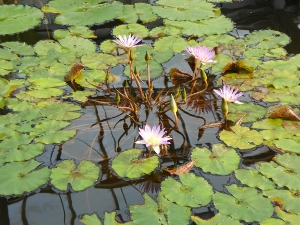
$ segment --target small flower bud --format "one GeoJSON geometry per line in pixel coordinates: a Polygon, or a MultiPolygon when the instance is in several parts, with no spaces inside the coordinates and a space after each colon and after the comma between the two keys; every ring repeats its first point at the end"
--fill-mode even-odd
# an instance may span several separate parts
{"type": "Polygon", "coordinates": [[[115,99],[117,106],[120,102],[120,97],[119,93],[116,93],[115,99]]]}
{"type": "Polygon", "coordinates": [[[132,50],[130,50],[129,59],[131,62],[135,60],[133,59],[135,59],[134,54],[132,50]]]}
{"type": "Polygon", "coordinates": [[[123,87],[127,87],[128,85],[128,81],[126,80],[124,80],[122,84],[123,87]]]}
{"type": "Polygon", "coordinates": [[[206,84],[207,82],[207,76],[204,70],[201,68],[201,77],[206,84]]]}
{"type": "Polygon", "coordinates": [[[223,97],[222,100],[221,106],[222,112],[226,119],[227,119],[228,111],[229,111],[228,108],[228,103],[227,102],[223,97]]]}
{"type": "Polygon", "coordinates": [[[151,59],[150,55],[148,51],[146,51],[145,58],[146,63],[147,62],[151,59]]]}
{"type": "Polygon", "coordinates": [[[183,101],[186,102],[186,91],[184,87],[181,93],[181,96],[183,101]]]}
{"type": "Polygon", "coordinates": [[[136,66],[134,68],[134,74],[137,76],[139,76],[139,73],[136,66]]]}
{"type": "Polygon", "coordinates": [[[175,115],[178,110],[178,108],[175,100],[172,94],[171,93],[170,105],[170,109],[175,115]]]}

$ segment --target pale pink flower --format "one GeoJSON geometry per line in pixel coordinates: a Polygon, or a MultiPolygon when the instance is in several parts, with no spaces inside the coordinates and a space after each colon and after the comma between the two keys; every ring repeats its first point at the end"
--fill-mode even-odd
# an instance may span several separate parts
{"type": "Polygon", "coordinates": [[[235,90],[235,87],[231,87],[228,85],[223,85],[223,87],[218,90],[214,89],[214,93],[215,92],[220,96],[227,102],[233,102],[237,104],[243,104],[243,103],[238,101],[237,99],[243,95],[245,93],[241,92],[237,94],[238,90],[237,87],[235,90]]]}
{"type": "Polygon", "coordinates": [[[194,46],[190,46],[186,48],[186,50],[187,52],[192,55],[199,61],[204,65],[206,65],[206,63],[214,63],[215,61],[213,59],[215,55],[215,51],[212,49],[208,47],[204,46],[200,46],[192,47],[194,46]]]}
{"type": "Polygon", "coordinates": [[[153,150],[158,154],[160,153],[160,148],[159,146],[163,144],[169,144],[171,143],[167,141],[171,139],[173,139],[169,136],[163,137],[165,133],[164,128],[162,129],[161,130],[159,125],[157,126],[154,125],[152,129],[148,124],[146,124],[144,129],[140,128],[139,129],[139,133],[143,140],[137,141],[134,143],[139,144],[145,144],[147,147],[152,146],[153,150]]]}
{"type": "Polygon", "coordinates": [[[119,45],[127,49],[133,48],[134,47],[141,46],[143,45],[138,45],[138,43],[142,41],[142,39],[134,36],[135,35],[129,34],[128,38],[125,34],[123,37],[120,35],[118,35],[117,39],[113,41],[119,45]]]}

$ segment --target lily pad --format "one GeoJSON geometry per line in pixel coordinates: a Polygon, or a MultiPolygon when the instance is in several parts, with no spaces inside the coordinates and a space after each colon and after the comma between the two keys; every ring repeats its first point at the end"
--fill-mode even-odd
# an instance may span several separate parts
{"type": "Polygon", "coordinates": [[[118,62],[117,58],[114,56],[108,54],[98,53],[92,53],[94,54],[89,54],[82,57],[81,60],[83,64],[91,69],[99,70],[108,69],[109,66],[115,66],[118,62]]]}
{"type": "Polygon", "coordinates": [[[144,23],[151,22],[155,21],[158,17],[157,15],[153,13],[152,8],[153,6],[149,5],[151,4],[140,3],[136,3],[133,5],[126,5],[125,4],[124,9],[122,14],[118,16],[118,19],[124,22],[131,23],[131,24],[135,23],[139,20],[143,22],[144,23]]]}
{"type": "Polygon", "coordinates": [[[55,166],[51,171],[51,183],[59,190],[64,191],[68,190],[69,183],[74,191],[81,191],[93,185],[97,180],[101,174],[100,173],[100,167],[93,162],[86,160],[81,160],[77,167],[74,160],[64,160],[55,166]]]}
{"type": "MultiPolygon", "coordinates": [[[[79,91],[73,92],[68,96],[63,97],[66,98],[71,98],[76,101],[84,102],[88,100],[88,96],[91,96],[96,94],[96,92],[94,91],[89,91],[85,90],[87,91],[79,91]]],[[[80,113],[79,115],[81,115],[80,113]]]]}
{"type": "Polygon", "coordinates": [[[36,169],[42,164],[34,160],[23,162],[13,162],[0,167],[0,177],[1,181],[0,186],[0,195],[21,195],[26,192],[28,193],[34,191],[44,185],[49,181],[50,171],[47,167],[36,169]]]}
{"type": "MultiPolygon", "coordinates": [[[[115,220],[116,214],[116,212],[110,212],[112,213],[105,212],[104,223],[104,224],[115,225],[133,225],[135,224],[131,221],[124,223],[120,223],[115,220]]],[[[85,225],[93,225],[96,223],[88,223],[85,225]]]]}
{"type": "Polygon", "coordinates": [[[231,128],[232,132],[230,131],[223,130],[220,134],[220,139],[226,143],[226,144],[235,148],[238,148],[242,150],[250,149],[255,147],[258,145],[262,144],[263,140],[262,136],[259,132],[255,130],[251,130],[247,127],[244,127],[236,125],[232,127],[231,128]]]}
{"type": "Polygon", "coordinates": [[[76,111],[81,110],[81,107],[77,105],[68,103],[60,102],[49,102],[42,104],[43,103],[39,103],[38,106],[41,107],[42,107],[41,112],[41,114],[49,119],[56,120],[72,120],[80,117],[82,115],[81,114],[77,112],[73,112],[76,111]]]}
{"type": "MultiPolygon", "coordinates": [[[[98,213],[94,213],[90,215],[85,214],[80,221],[86,225],[102,225],[102,224],[97,214],[98,213]]],[[[106,211],[105,213],[105,217],[107,215],[106,211]]]]}
{"type": "Polygon", "coordinates": [[[240,220],[244,220],[247,222],[262,221],[271,217],[274,211],[273,207],[271,203],[268,199],[264,198],[262,194],[257,192],[256,188],[240,187],[234,184],[226,187],[229,192],[232,196],[218,192],[214,194],[213,198],[215,207],[218,209],[220,213],[230,216],[235,219],[240,220]]]}
{"type": "Polygon", "coordinates": [[[166,36],[168,37],[163,37],[157,40],[154,44],[154,49],[157,51],[164,52],[171,48],[174,53],[179,53],[183,51],[187,46],[188,45],[186,40],[181,37],[177,36],[166,36]]]}
{"type": "Polygon", "coordinates": [[[282,211],[277,205],[275,208],[275,211],[278,217],[284,221],[285,221],[285,224],[290,224],[294,225],[294,224],[296,225],[300,220],[300,215],[289,213],[282,211]]]}
{"type": "Polygon", "coordinates": [[[16,5],[1,5],[0,8],[0,35],[3,35],[19,33],[25,31],[34,27],[38,25],[41,21],[44,16],[44,14],[38,9],[34,7],[19,5],[20,4],[16,5]]]}
{"type": "Polygon", "coordinates": [[[1,47],[2,46],[8,49],[16,54],[24,56],[32,56],[36,53],[35,52],[33,48],[33,47],[25,43],[15,42],[4,42],[6,43],[1,43],[1,47]]]}
{"type": "Polygon", "coordinates": [[[262,118],[266,115],[267,111],[267,109],[266,108],[259,105],[256,105],[252,103],[246,103],[242,104],[230,104],[229,109],[228,119],[233,121],[236,122],[240,119],[243,118],[242,121],[243,123],[250,122],[254,122],[262,118]]]}
{"type": "Polygon", "coordinates": [[[126,177],[132,179],[141,177],[142,175],[151,173],[154,169],[158,167],[159,161],[157,156],[153,156],[148,158],[140,158],[141,153],[142,155],[142,150],[138,149],[130,149],[121,153],[115,157],[112,161],[112,166],[113,170],[117,173],[117,175],[124,178],[126,177]]]}
{"type": "Polygon", "coordinates": [[[168,36],[180,36],[181,34],[180,30],[174,27],[170,26],[159,26],[154,28],[150,31],[149,36],[153,38],[158,38],[168,36]]]}
{"type": "Polygon", "coordinates": [[[75,52],[77,57],[80,57],[84,55],[94,53],[96,50],[96,44],[91,41],[87,39],[81,37],[71,36],[66,37],[66,38],[59,40],[60,45],[63,47],[65,51],[75,52]]]}
{"type": "Polygon", "coordinates": [[[147,28],[144,26],[140,24],[127,24],[125,25],[120,25],[114,28],[112,33],[113,33],[114,36],[122,35],[120,36],[132,34],[140,38],[144,38],[147,37],[149,32],[147,28]]]}
{"type": "Polygon", "coordinates": [[[266,220],[265,220],[260,223],[260,225],[285,225],[286,223],[282,220],[280,219],[270,218],[266,220]]]}
{"type": "Polygon", "coordinates": [[[213,196],[213,191],[211,186],[204,178],[195,176],[196,175],[189,173],[184,174],[180,174],[179,176],[181,183],[169,177],[162,182],[161,187],[162,193],[165,197],[171,201],[176,203],[182,206],[197,207],[207,205],[211,200],[212,194],[213,196]]]}
{"type": "Polygon", "coordinates": [[[97,36],[95,36],[93,31],[92,30],[85,26],[74,26],[69,28],[67,29],[69,30],[55,30],[53,34],[53,38],[57,40],[62,39],[68,36],[75,36],[85,38],[97,38],[97,36]]]}
{"type": "Polygon", "coordinates": [[[241,181],[241,183],[245,184],[251,187],[256,187],[261,189],[262,190],[270,190],[275,188],[276,187],[273,182],[272,182],[256,170],[250,167],[246,169],[241,169],[235,170],[235,175],[237,179],[241,181]]]}
{"type": "Polygon", "coordinates": [[[214,144],[212,147],[211,151],[206,148],[200,148],[196,147],[192,152],[191,155],[191,159],[196,161],[195,165],[200,168],[205,172],[209,172],[213,174],[223,175],[227,175],[231,173],[233,171],[238,168],[240,161],[240,157],[236,152],[235,150],[231,148],[227,148],[222,144],[214,144]]]}
{"type": "Polygon", "coordinates": [[[197,225],[221,225],[223,224],[238,225],[242,224],[238,221],[233,219],[229,216],[224,215],[220,213],[217,213],[215,216],[207,220],[202,219],[196,216],[191,216],[191,218],[196,224],[197,225]]]}
{"type": "Polygon", "coordinates": [[[42,134],[42,136],[35,138],[35,142],[41,143],[48,144],[60,143],[64,141],[68,141],[71,137],[75,136],[76,132],[76,130],[61,130],[55,131],[51,130],[42,134]]]}
{"type": "Polygon", "coordinates": [[[44,88],[42,89],[37,89],[29,91],[26,92],[27,95],[37,98],[48,98],[56,96],[61,96],[59,95],[63,94],[64,90],[56,88],[44,88]]]}

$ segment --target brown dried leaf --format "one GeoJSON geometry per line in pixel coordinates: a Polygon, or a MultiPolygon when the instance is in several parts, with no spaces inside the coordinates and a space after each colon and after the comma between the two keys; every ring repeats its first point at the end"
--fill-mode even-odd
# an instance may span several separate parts
{"type": "Polygon", "coordinates": [[[171,174],[177,175],[182,174],[188,173],[193,167],[195,165],[196,161],[196,160],[189,162],[177,168],[170,170],[165,168],[162,170],[164,170],[170,173],[171,174]]]}
{"type": "Polygon", "coordinates": [[[286,106],[280,106],[280,105],[278,106],[271,107],[270,106],[269,111],[271,111],[270,116],[269,114],[268,118],[280,118],[284,119],[300,121],[299,115],[298,117],[291,108],[292,107],[286,106]]]}
{"type": "Polygon", "coordinates": [[[171,82],[175,85],[176,85],[180,84],[185,83],[192,80],[193,77],[194,76],[186,72],[180,70],[176,68],[172,68],[169,73],[171,80],[171,82]]]}

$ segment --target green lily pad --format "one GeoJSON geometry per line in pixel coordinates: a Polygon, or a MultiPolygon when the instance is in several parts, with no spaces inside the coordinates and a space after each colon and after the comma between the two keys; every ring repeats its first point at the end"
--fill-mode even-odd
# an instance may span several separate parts
{"type": "Polygon", "coordinates": [[[300,153],[300,144],[299,142],[292,139],[280,139],[278,140],[274,140],[273,142],[276,146],[276,147],[285,151],[285,152],[300,153]]]}
{"type": "Polygon", "coordinates": [[[231,20],[223,16],[219,16],[219,17],[207,19],[208,20],[202,20],[197,22],[187,21],[180,21],[164,20],[165,25],[169,26],[167,25],[173,26],[180,29],[182,33],[183,34],[200,37],[205,35],[209,35],[222,34],[228,32],[232,30],[234,26],[231,20]]]}
{"type": "Polygon", "coordinates": [[[300,215],[288,213],[283,211],[277,206],[275,207],[275,211],[278,217],[284,221],[285,221],[285,224],[289,224],[293,225],[299,223],[300,217],[300,215]]]}
{"type": "Polygon", "coordinates": [[[61,121],[51,120],[49,121],[43,121],[39,124],[35,125],[31,130],[30,135],[34,137],[35,136],[44,135],[49,134],[47,135],[51,135],[57,131],[70,125],[70,123],[65,121],[61,121]]]}
{"type": "Polygon", "coordinates": [[[160,17],[165,18],[172,20],[181,20],[196,21],[210,18],[211,17],[215,17],[218,15],[214,12],[217,11],[214,7],[214,5],[201,0],[188,0],[184,2],[183,2],[179,0],[160,0],[155,2],[157,6],[153,6],[153,11],[160,16],[160,17]],[[198,6],[201,5],[201,7],[198,6]]]}
{"type": "MultiPolygon", "coordinates": [[[[112,213],[105,212],[104,223],[104,224],[115,225],[133,225],[135,224],[131,221],[124,223],[119,223],[115,220],[116,214],[116,212],[110,212],[112,213]]],[[[96,223],[88,223],[85,225],[93,225],[96,223]]]]}
{"type": "Polygon", "coordinates": [[[240,187],[234,184],[226,187],[229,192],[232,196],[218,192],[214,194],[213,198],[215,207],[219,210],[220,213],[230,216],[235,219],[240,220],[244,220],[247,222],[262,221],[271,217],[274,210],[272,205],[269,199],[264,198],[262,194],[257,192],[256,188],[240,187]]]}
{"type": "Polygon", "coordinates": [[[117,58],[114,56],[108,54],[98,53],[94,53],[92,54],[86,55],[81,58],[82,63],[87,67],[88,67],[91,69],[99,70],[108,69],[109,66],[115,66],[118,62],[117,58]]]}
{"type": "MultiPolygon", "coordinates": [[[[223,68],[230,62],[232,61],[232,57],[231,57],[227,55],[221,54],[219,54],[213,59],[218,62],[217,63],[211,64],[207,64],[207,65],[203,67],[203,69],[207,69],[211,67],[212,69],[211,68],[211,73],[214,74],[222,72],[223,68]]],[[[229,84],[228,82],[227,84],[229,84]]]]}
{"type": "Polygon", "coordinates": [[[4,42],[6,43],[1,43],[1,47],[2,46],[8,49],[16,54],[24,56],[32,56],[36,53],[35,52],[33,48],[33,47],[25,43],[15,42],[4,42]]]}
{"type": "Polygon", "coordinates": [[[34,27],[38,25],[41,21],[44,16],[44,14],[38,9],[34,7],[19,5],[1,5],[0,8],[0,35],[13,34],[25,31],[34,27]]]}
{"type": "Polygon", "coordinates": [[[226,175],[230,174],[233,171],[238,168],[240,161],[240,157],[236,152],[235,150],[231,148],[227,148],[222,144],[214,144],[212,147],[211,151],[206,148],[200,148],[196,147],[192,152],[191,154],[191,158],[192,160],[196,160],[195,166],[199,167],[200,168],[205,172],[209,172],[213,174],[226,175]]]}
{"type": "MultiPolygon", "coordinates": [[[[102,225],[102,224],[97,214],[98,213],[94,213],[90,215],[85,214],[80,221],[86,225],[102,225]]],[[[109,213],[105,212],[105,217],[106,219],[106,215],[109,213]]]]}
{"type": "Polygon", "coordinates": [[[268,178],[271,178],[275,184],[276,184],[280,187],[286,187],[290,189],[291,190],[299,190],[300,180],[300,173],[297,173],[291,170],[286,169],[286,168],[272,162],[270,163],[266,163],[262,162],[264,163],[259,163],[259,167],[258,169],[262,174],[268,178]]]}
{"type": "Polygon", "coordinates": [[[65,1],[61,0],[56,0],[50,2],[42,7],[42,11],[46,13],[57,13],[61,14],[55,18],[55,23],[66,25],[86,25],[101,24],[114,19],[116,17],[122,12],[123,8],[123,4],[119,2],[115,2],[108,4],[99,4],[106,1],[100,0],[88,0],[84,2],[77,0],[74,1],[70,0],[65,1]]]}
{"type": "Polygon", "coordinates": [[[282,166],[283,166],[289,170],[293,171],[297,173],[300,173],[300,157],[298,155],[294,154],[285,154],[281,155],[277,155],[273,160],[282,166]]]}
{"type": "Polygon", "coordinates": [[[271,201],[276,203],[281,206],[282,209],[291,213],[300,214],[300,200],[299,193],[297,192],[292,193],[287,190],[267,190],[269,191],[264,191],[264,195],[268,196],[271,201]]]}
{"type": "Polygon", "coordinates": [[[276,60],[271,60],[264,62],[258,66],[262,69],[266,70],[270,70],[275,69],[280,70],[286,70],[291,73],[295,73],[297,70],[297,65],[296,65],[290,61],[276,60]]]}
{"type": "Polygon", "coordinates": [[[188,173],[180,174],[179,176],[181,183],[169,177],[162,182],[161,187],[162,193],[165,197],[171,201],[176,203],[182,206],[197,207],[207,205],[211,200],[212,194],[213,196],[213,191],[211,186],[204,178],[195,176],[194,174],[188,173]]]}
{"type": "Polygon", "coordinates": [[[74,136],[75,136],[76,132],[76,130],[62,130],[57,131],[50,131],[42,134],[44,135],[37,138],[35,138],[35,142],[43,143],[45,144],[49,144],[60,143],[64,141],[67,141],[74,136]]]}
{"type": "Polygon", "coordinates": [[[81,114],[77,112],[73,112],[76,111],[81,110],[81,108],[80,106],[68,103],[58,102],[49,102],[42,104],[43,103],[39,103],[38,106],[41,107],[42,107],[41,112],[41,114],[49,119],[56,120],[72,120],[80,117],[82,115],[81,114]]]}
{"type": "Polygon", "coordinates": [[[34,50],[35,50],[38,56],[47,56],[49,50],[54,50],[58,52],[61,52],[62,50],[62,48],[60,44],[59,43],[52,40],[42,40],[38,42],[37,42],[35,46],[34,45],[34,50]]]}
{"type": "Polygon", "coordinates": [[[21,134],[19,135],[15,135],[3,140],[4,141],[0,142],[0,149],[3,151],[8,151],[13,149],[17,149],[23,145],[27,145],[32,141],[33,137],[27,134],[21,134]]]}
{"type": "Polygon", "coordinates": [[[68,190],[69,183],[74,191],[81,191],[93,185],[100,175],[100,167],[93,162],[86,160],[81,160],[77,167],[74,160],[64,160],[55,166],[51,171],[51,175],[50,176],[52,185],[59,190],[64,191],[68,190]]]}
{"type": "Polygon", "coordinates": [[[153,156],[148,158],[139,158],[142,153],[142,150],[138,149],[131,149],[123,152],[116,156],[112,161],[112,167],[114,171],[115,171],[117,175],[124,178],[125,177],[132,179],[141,177],[142,175],[151,173],[154,169],[158,167],[159,161],[157,156],[153,156]]]}
{"type": "MultiPolygon", "coordinates": [[[[105,79],[107,74],[108,73],[103,70],[84,70],[82,74],[83,75],[80,75],[75,79],[76,83],[84,87],[95,89],[94,85],[98,85],[105,81],[105,79]],[[88,83],[92,83],[90,84],[88,83]]],[[[114,76],[113,76],[110,74],[108,78],[108,82],[112,82],[114,80],[114,76]]]]}
{"type": "Polygon", "coordinates": [[[278,32],[279,31],[269,30],[260,30],[262,31],[257,31],[247,35],[246,39],[246,43],[254,48],[266,49],[270,49],[278,47],[287,45],[290,41],[290,39],[286,34],[278,32]]]}
{"type": "Polygon", "coordinates": [[[32,192],[44,185],[49,181],[50,171],[47,167],[42,167],[44,168],[36,169],[42,164],[34,160],[23,162],[13,162],[0,167],[0,177],[1,181],[0,186],[0,195],[21,195],[26,192],[32,192]]]}
{"type": "Polygon", "coordinates": [[[300,135],[300,122],[298,121],[283,121],[282,124],[285,130],[289,132],[290,134],[298,136],[300,135]]]}
{"type": "Polygon", "coordinates": [[[247,127],[244,127],[236,125],[232,127],[231,128],[232,132],[230,131],[223,130],[220,134],[220,139],[226,143],[226,144],[235,148],[238,148],[242,150],[250,149],[255,147],[258,145],[262,144],[263,140],[262,136],[259,132],[255,130],[251,130],[247,127]]]}
{"type": "Polygon", "coordinates": [[[48,78],[42,78],[28,79],[28,81],[32,84],[31,88],[34,89],[39,89],[48,88],[64,86],[66,85],[65,82],[57,78],[52,78],[46,77],[48,78]]]}
{"type": "Polygon", "coordinates": [[[85,90],[87,91],[79,91],[73,92],[68,96],[63,97],[66,98],[71,98],[76,101],[84,102],[88,100],[88,96],[91,96],[96,94],[96,92],[94,91],[89,91],[85,90]]]}
{"type": "Polygon", "coordinates": [[[26,92],[27,95],[37,98],[48,98],[52,97],[59,96],[62,94],[63,94],[64,90],[56,88],[44,88],[42,89],[37,89],[29,91],[26,92]]]}
{"type": "Polygon", "coordinates": [[[174,27],[170,26],[159,26],[154,28],[149,32],[149,36],[153,38],[158,38],[168,36],[180,36],[181,34],[180,30],[174,27]]]}
{"type": "Polygon", "coordinates": [[[113,33],[114,36],[122,35],[120,36],[132,34],[140,38],[144,38],[148,36],[149,31],[148,30],[145,26],[138,24],[127,24],[125,25],[120,25],[114,28],[112,33],[113,33]]]}
{"type": "Polygon", "coordinates": [[[261,174],[256,170],[250,167],[246,169],[241,169],[235,170],[235,175],[237,179],[241,181],[242,184],[245,184],[251,187],[256,187],[261,189],[262,190],[267,190],[274,189],[275,187],[274,183],[271,182],[271,181],[261,174]]]}
{"type": "Polygon", "coordinates": [[[260,225],[284,225],[286,224],[283,220],[272,218],[268,218],[270,219],[265,220],[260,223],[260,225]]]}
{"type": "Polygon", "coordinates": [[[221,225],[223,224],[238,225],[242,224],[238,221],[233,219],[229,216],[224,215],[220,213],[217,213],[215,216],[207,220],[202,219],[196,216],[191,216],[191,218],[196,224],[197,225],[221,225]]]}
{"type": "Polygon", "coordinates": [[[156,21],[155,20],[159,17],[151,11],[153,6],[149,5],[151,4],[139,3],[135,3],[135,5],[124,5],[124,9],[122,14],[118,16],[118,19],[122,21],[130,24],[131,23],[135,23],[139,20],[140,20],[144,23],[156,21]]]}
{"type": "Polygon", "coordinates": [[[181,37],[177,36],[166,36],[168,37],[163,37],[157,40],[154,44],[154,49],[157,51],[164,52],[171,48],[174,53],[179,53],[183,51],[187,46],[188,45],[186,40],[181,37]]]}
{"type": "Polygon", "coordinates": [[[69,30],[55,30],[53,34],[53,38],[57,40],[62,39],[68,36],[75,36],[85,38],[97,38],[97,36],[95,36],[93,31],[92,30],[85,26],[74,26],[69,28],[67,29],[69,30]]]}
{"type": "Polygon", "coordinates": [[[95,52],[96,50],[96,44],[91,41],[87,39],[79,37],[73,36],[69,36],[65,38],[60,40],[59,41],[60,45],[64,48],[65,51],[75,52],[77,57],[80,57],[87,54],[91,54],[95,52]]]}
{"type": "Polygon", "coordinates": [[[229,109],[228,119],[233,121],[236,122],[243,117],[242,121],[243,123],[250,122],[254,122],[262,118],[266,115],[267,111],[267,109],[266,108],[259,105],[256,105],[250,102],[251,103],[237,104],[230,104],[229,109]]]}

